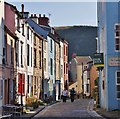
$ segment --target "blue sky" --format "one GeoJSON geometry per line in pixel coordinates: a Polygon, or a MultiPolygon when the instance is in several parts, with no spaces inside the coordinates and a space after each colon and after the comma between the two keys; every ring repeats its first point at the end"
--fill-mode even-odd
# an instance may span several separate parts
{"type": "Polygon", "coordinates": [[[25,11],[27,12],[27,11],[31,13],[32,14],[46,14],[47,17],[50,13],[50,25],[53,26],[67,26],[80,25],[84,25],[97,26],[97,6],[95,2],[22,2],[12,2],[11,4],[15,5],[20,12],[21,10],[21,4],[24,3],[25,7],[25,11]]]}

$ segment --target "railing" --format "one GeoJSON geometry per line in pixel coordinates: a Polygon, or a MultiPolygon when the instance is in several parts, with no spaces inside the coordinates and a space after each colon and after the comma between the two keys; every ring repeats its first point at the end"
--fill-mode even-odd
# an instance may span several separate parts
{"type": "Polygon", "coordinates": [[[7,115],[16,116],[20,116],[21,114],[21,107],[20,106],[10,105],[12,104],[7,104],[2,106],[3,110],[2,114],[3,116],[7,115]]]}

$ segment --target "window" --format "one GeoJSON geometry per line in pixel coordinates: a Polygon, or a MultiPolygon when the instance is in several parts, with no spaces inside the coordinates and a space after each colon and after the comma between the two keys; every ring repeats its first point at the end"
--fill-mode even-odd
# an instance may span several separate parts
{"type": "Polygon", "coordinates": [[[102,88],[104,91],[105,87],[105,81],[103,79],[102,84],[102,88]]]}
{"type": "Polygon", "coordinates": [[[36,36],[34,34],[34,45],[36,45],[36,36]]]}
{"type": "Polygon", "coordinates": [[[11,51],[11,64],[13,64],[13,50],[12,45],[13,47],[13,41],[11,40],[10,53],[11,51]]]}
{"type": "Polygon", "coordinates": [[[64,55],[66,55],[65,52],[65,44],[64,47],[64,55]]]}
{"type": "Polygon", "coordinates": [[[64,64],[64,75],[66,72],[65,73],[66,66],[64,62],[64,64]]]}
{"type": "Polygon", "coordinates": [[[68,53],[68,47],[66,47],[66,56],[68,53]]]}
{"type": "Polygon", "coordinates": [[[24,35],[24,24],[22,24],[22,35],[24,35]]]}
{"type": "Polygon", "coordinates": [[[19,63],[19,59],[18,61],[19,54],[18,56],[19,52],[19,41],[16,41],[15,47],[16,51],[15,49],[16,60],[16,64],[18,67],[19,63]]]}
{"type": "Polygon", "coordinates": [[[33,33],[31,29],[31,43],[32,41],[33,33]]]}
{"type": "Polygon", "coordinates": [[[2,63],[5,64],[5,48],[3,48],[3,56],[2,63]]]}
{"type": "Polygon", "coordinates": [[[68,74],[68,65],[66,63],[66,74],[68,74]]]}
{"type": "Polygon", "coordinates": [[[115,49],[119,51],[120,51],[120,38],[115,38],[115,49]]]}
{"type": "Polygon", "coordinates": [[[39,67],[41,70],[41,51],[39,51],[39,67]]]}
{"type": "Polygon", "coordinates": [[[17,30],[20,31],[20,18],[18,16],[17,21],[17,30]]]}
{"type": "Polygon", "coordinates": [[[31,96],[33,96],[33,76],[31,76],[31,96]]]}
{"type": "Polygon", "coordinates": [[[46,72],[46,58],[44,58],[44,69],[46,72]]]}
{"type": "Polygon", "coordinates": [[[27,38],[29,41],[29,27],[27,27],[27,38]]]}
{"type": "Polygon", "coordinates": [[[46,42],[44,42],[44,50],[46,50],[46,42]]]}
{"type": "Polygon", "coordinates": [[[50,70],[52,76],[53,74],[53,60],[54,59],[50,58],[50,70]]]}
{"type": "Polygon", "coordinates": [[[0,92],[0,98],[4,97],[3,96],[3,80],[0,80],[1,91],[0,92]]]}
{"type": "Polygon", "coordinates": [[[23,67],[23,42],[21,42],[21,67],[23,67]]]}
{"type": "Polygon", "coordinates": [[[27,77],[27,93],[29,93],[29,74],[27,77]]]}
{"type": "Polygon", "coordinates": [[[89,93],[89,84],[86,84],[87,89],[86,90],[87,93],[89,93]]]}
{"type": "Polygon", "coordinates": [[[39,40],[39,45],[40,47],[42,43],[40,39],[39,40]]]}
{"type": "Polygon", "coordinates": [[[3,61],[2,61],[4,65],[7,61],[7,35],[5,33],[5,38],[3,50],[3,61]]]}
{"type": "Polygon", "coordinates": [[[117,98],[120,99],[120,71],[117,71],[117,78],[116,76],[117,80],[116,84],[117,90],[117,98]]]}
{"type": "Polygon", "coordinates": [[[52,51],[52,38],[50,41],[50,51],[52,51]]]}
{"type": "Polygon", "coordinates": [[[63,77],[63,65],[61,65],[61,77],[63,77]]]}
{"type": "Polygon", "coordinates": [[[27,64],[29,67],[29,55],[30,57],[29,52],[29,44],[27,44],[27,64]]]}
{"type": "Polygon", "coordinates": [[[34,67],[36,67],[36,49],[34,47],[34,67]]]}
{"type": "Polygon", "coordinates": [[[36,79],[36,75],[34,78],[34,95],[38,94],[37,93],[37,84],[35,83],[37,83],[36,79]]]}
{"type": "Polygon", "coordinates": [[[116,25],[115,28],[115,49],[116,51],[120,51],[120,25],[116,25]]]}

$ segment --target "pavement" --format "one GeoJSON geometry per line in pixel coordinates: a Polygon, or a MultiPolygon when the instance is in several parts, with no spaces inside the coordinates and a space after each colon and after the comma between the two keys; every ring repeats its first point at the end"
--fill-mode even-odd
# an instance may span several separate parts
{"type": "Polygon", "coordinates": [[[106,119],[120,119],[120,110],[112,111],[107,111],[104,109],[100,108],[96,108],[95,111],[100,115],[106,119]]]}
{"type": "Polygon", "coordinates": [[[56,103],[60,102],[62,101],[56,101],[54,102],[53,102],[45,106],[40,106],[36,109],[33,111],[27,112],[27,113],[22,115],[19,117],[16,118],[27,118],[31,119],[32,118],[36,115],[46,107],[52,105],[56,103]]]}
{"type": "Polygon", "coordinates": [[[25,118],[23,117],[28,118],[29,118],[29,119],[33,117],[45,108],[45,106],[39,106],[36,110],[32,111],[29,112],[20,116],[20,118],[25,118]]]}

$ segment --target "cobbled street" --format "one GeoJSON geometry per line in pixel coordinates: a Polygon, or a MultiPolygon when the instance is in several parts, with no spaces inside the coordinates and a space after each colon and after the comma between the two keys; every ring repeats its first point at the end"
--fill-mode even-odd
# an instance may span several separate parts
{"type": "Polygon", "coordinates": [[[72,102],[69,100],[68,99],[66,103],[64,103],[62,102],[54,104],[50,106],[47,106],[44,110],[40,112],[36,115],[34,116],[37,117],[71,117],[73,118],[78,117],[82,117],[86,118],[89,117],[93,118],[91,117],[95,118],[96,116],[96,118],[100,117],[102,118],[101,116],[96,113],[93,109],[93,100],[91,99],[79,99],[75,100],[74,102],[72,102]]]}

